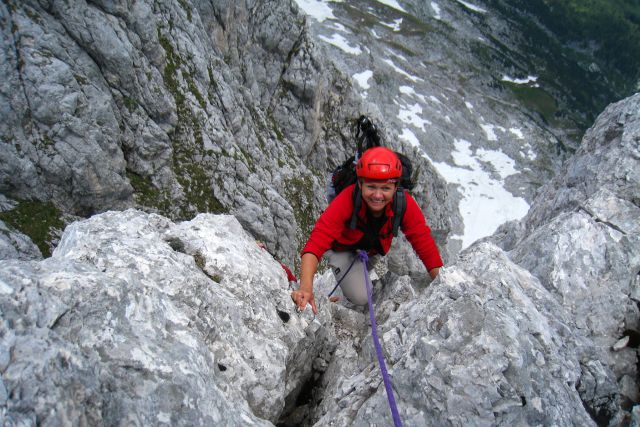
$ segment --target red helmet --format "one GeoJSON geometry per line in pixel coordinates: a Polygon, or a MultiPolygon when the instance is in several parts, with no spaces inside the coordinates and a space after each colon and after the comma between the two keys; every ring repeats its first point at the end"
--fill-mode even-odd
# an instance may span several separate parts
{"type": "Polygon", "coordinates": [[[356,167],[356,173],[358,177],[379,180],[385,180],[399,178],[402,174],[402,163],[393,151],[385,147],[374,147],[365,151],[359,160],[356,167]]]}

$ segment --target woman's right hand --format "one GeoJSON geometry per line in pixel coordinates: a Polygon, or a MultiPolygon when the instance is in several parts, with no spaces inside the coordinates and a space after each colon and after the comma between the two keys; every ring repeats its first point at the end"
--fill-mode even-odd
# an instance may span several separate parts
{"type": "Polygon", "coordinates": [[[303,311],[309,303],[315,316],[318,312],[315,301],[314,295],[312,291],[308,291],[301,289],[292,291],[291,296],[292,299],[296,305],[299,311],[303,311]]]}

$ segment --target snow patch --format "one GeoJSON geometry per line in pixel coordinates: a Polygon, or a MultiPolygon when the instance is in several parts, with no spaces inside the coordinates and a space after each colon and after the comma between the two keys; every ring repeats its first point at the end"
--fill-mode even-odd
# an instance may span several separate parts
{"type": "Polygon", "coordinates": [[[414,88],[410,86],[403,85],[399,87],[399,90],[402,94],[412,96],[418,98],[421,102],[425,103],[426,101],[425,96],[417,93],[414,88]]]}
{"type": "Polygon", "coordinates": [[[379,3],[384,4],[397,10],[407,13],[407,11],[401,7],[397,1],[395,0],[375,0],[379,3]]]}
{"type": "Polygon", "coordinates": [[[487,140],[492,141],[497,141],[497,137],[493,130],[494,126],[490,125],[483,124],[481,125],[480,125],[486,134],[487,136],[487,140]]]}
{"type": "Polygon", "coordinates": [[[343,24],[336,22],[333,23],[333,28],[334,28],[338,31],[339,31],[343,32],[347,34],[351,34],[351,30],[350,32],[343,24]]]}
{"type": "Polygon", "coordinates": [[[502,75],[501,81],[509,82],[512,83],[520,85],[525,85],[533,83],[531,86],[534,87],[539,87],[539,84],[536,83],[539,77],[530,75],[525,78],[514,78],[506,75],[502,75]]]}
{"type": "Polygon", "coordinates": [[[415,134],[410,130],[406,128],[405,127],[402,131],[402,132],[403,133],[398,136],[399,139],[406,141],[411,145],[419,149],[421,148],[419,141],[415,134]]]}
{"type": "MultiPolygon", "coordinates": [[[[332,8],[328,6],[327,1],[319,0],[295,0],[299,8],[306,14],[317,20],[318,22],[322,22],[327,19],[336,19],[332,12],[332,8]]],[[[341,2],[339,0],[333,2],[341,2]]]]}
{"type": "Polygon", "coordinates": [[[430,125],[432,123],[428,120],[423,119],[419,116],[422,114],[422,107],[417,103],[412,106],[408,106],[408,107],[404,109],[399,110],[398,117],[402,122],[413,125],[415,127],[425,131],[424,124],[430,125]]]}
{"type": "Polygon", "coordinates": [[[383,59],[383,62],[387,63],[389,65],[398,73],[406,77],[410,80],[414,82],[420,81],[424,81],[425,80],[421,78],[416,76],[411,75],[405,71],[395,65],[391,59],[383,59]]]}
{"type": "Polygon", "coordinates": [[[476,153],[479,159],[492,165],[500,176],[503,179],[518,172],[515,168],[515,161],[501,151],[500,150],[494,151],[495,150],[478,149],[476,153]]]}
{"type": "Polygon", "coordinates": [[[480,7],[465,1],[461,0],[457,0],[458,2],[467,8],[473,11],[480,13],[487,13],[487,10],[484,9],[480,7]]]}
{"type": "Polygon", "coordinates": [[[390,23],[380,22],[381,25],[391,28],[394,32],[399,32],[401,29],[401,25],[403,21],[403,19],[402,18],[398,18],[392,23],[390,23]]]}
{"type": "Polygon", "coordinates": [[[481,127],[484,131],[487,136],[487,140],[492,141],[496,141],[498,140],[497,136],[494,131],[494,129],[497,129],[503,132],[507,131],[506,130],[505,128],[491,124],[480,124],[481,127]]]}
{"type": "Polygon", "coordinates": [[[533,151],[532,146],[528,143],[526,143],[522,148],[519,153],[522,157],[526,157],[532,161],[536,159],[537,157],[536,153],[533,151]],[[525,153],[524,149],[525,150],[527,151],[525,153]]]}
{"type": "Polygon", "coordinates": [[[405,62],[408,62],[408,60],[402,55],[395,52],[390,49],[387,49],[387,52],[401,60],[405,62]]]}
{"type": "Polygon", "coordinates": [[[462,237],[462,247],[466,248],[478,239],[491,235],[502,224],[509,221],[521,219],[529,209],[529,205],[524,199],[514,196],[504,188],[504,181],[492,178],[490,173],[483,170],[479,159],[492,165],[497,171],[502,179],[517,172],[513,167],[514,162],[500,151],[494,152],[487,150],[478,150],[477,158],[473,155],[470,142],[459,139],[454,142],[455,150],[452,154],[455,166],[442,162],[431,162],[448,183],[459,184],[462,197],[459,207],[464,224],[464,233],[462,237]]]}
{"type": "Polygon", "coordinates": [[[358,45],[354,47],[350,46],[347,40],[340,34],[334,33],[331,38],[321,35],[317,36],[322,40],[340,49],[349,54],[358,55],[362,53],[362,51],[358,45]]]}
{"type": "Polygon", "coordinates": [[[510,128],[509,131],[513,134],[519,139],[524,139],[524,135],[521,129],[517,128],[510,128]]]}
{"type": "Polygon", "coordinates": [[[352,77],[356,82],[362,89],[367,90],[370,88],[368,81],[373,75],[373,72],[370,70],[366,70],[363,72],[354,74],[352,77]]]}
{"type": "Polygon", "coordinates": [[[436,2],[431,2],[431,8],[433,9],[434,13],[434,19],[440,20],[442,19],[441,14],[441,10],[439,6],[436,2]]]}

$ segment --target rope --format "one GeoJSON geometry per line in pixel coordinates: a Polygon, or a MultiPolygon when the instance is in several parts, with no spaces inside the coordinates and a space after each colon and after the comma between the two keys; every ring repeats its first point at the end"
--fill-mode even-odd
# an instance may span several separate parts
{"type": "Polygon", "coordinates": [[[356,256],[354,256],[352,261],[351,263],[344,274],[337,283],[331,291],[327,296],[328,297],[330,297],[335,291],[340,284],[348,274],[351,269],[355,263],[355,261],[359,258],[356,256]]]}
{"type": "Polygon", "coordinates": [[[366,251],[358,250],[358,258],[362,260],[364,269],[366,290],[367,290],[369,312],[374,343],[381,372],[387,395],[390,408],[395,427],[401,427],[402,425],[396,404],[390,380],[387,371],[382,350],[377,332],[377,327],[373,308],[372,297],[372,290],[367,268],[368,258],[366,251]]]}

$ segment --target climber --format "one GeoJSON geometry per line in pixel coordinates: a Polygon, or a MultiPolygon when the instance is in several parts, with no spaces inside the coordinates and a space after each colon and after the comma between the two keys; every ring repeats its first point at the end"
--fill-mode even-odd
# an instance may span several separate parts
{"type": "MultiPolygon", "coordinates": [[[[358,161],[356,167],[357,182],[347,187],[334,198],[317,221],[302,252],[300,279],[300,288],[290,294],[299,311],[304,310],[308,303],[316,315],[317,309],[313,291],[313,279],[322,256],[327,253],[328,262],[346,298],[355,305],[367,305],[367,296],[362,265],[354,265],[362,262],[356,257],[356,249],[366,250],[368,254],[384,256],[390,248],[393,238],[392,226],[394,212],[393,203],[399,180],[402,174],[402,165],[397,155],[387,148],[379,146],[365,151],[358,161]],[[355,205],[353,197],[354,191],[361,191],[362,202],[357,215],[357,226],[352,229],[348,227],[355,205]]],[[[426,221],[418,205],[407,191],[404,195],[406,202],[406,207],[400,224],[400,228],[425,266],[431,278],[436,278],[443,263],[426,221]]]]}

